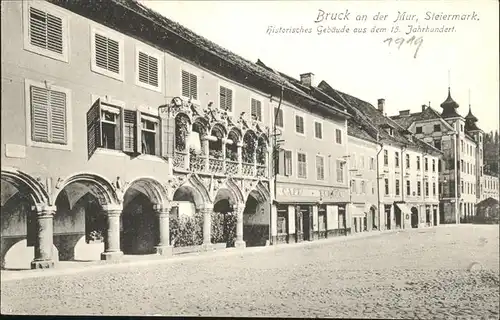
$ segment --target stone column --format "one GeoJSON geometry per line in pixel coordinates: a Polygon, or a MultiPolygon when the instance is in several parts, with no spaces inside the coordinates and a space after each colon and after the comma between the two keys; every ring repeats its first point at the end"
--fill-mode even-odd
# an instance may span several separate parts
{"type": "Polygon", "coordinates": [[[210,171],[209,166],[209,142],[206,135],[202,139],[202,144],[203,152],[205,156],[205,171],[209,172],[210,171]]]}
{"type": "Polygon", "coordinates": [[[203,243],[202,245],[203,249],[207,251],[212,249],[211,236],[211,218],[213,210],[213,204],[210,203],[206,203],[204,207],[200,211],[202,212],[203,216],[203,243]]]}
{"type": "Polygon", "coordinates": [[[45,269],[54,267],[53,252],[53,217],[56,211],[56,206],[51,207],[47,206],[40,208],[36,208],[37,213],[36,222],[37,229],[35,246],[34,249],[34,259],[31,263],[31,269],[45,269]]]}
{"type": "Polygon", "coordinates": [[[243,214],[245,206],[244,202],[243,204],[239,204],[237,208],[236,209],[237,216],[236,231],[236,236],[235,247],[240,248],[245,248],[246,244],[244,240],[243,239],[243,234],[244,218],[243,214]]]}
{"type": "Polygon", "coordinates": [[[237,145],[237,152],[238,170],[238,175],[242,175],[243,174],[242,169],[242,150],[243,144],[242,142],[238,142],[237,145]]]}
{"type": "Polygon", "coordinates": [[[272,245],[276,245],[277,243],[277,209],[276,204],[273,204],[271,208],[270,215],[270,223],[271,223],[270,227],[271,231],[271,235],[270,244],[272,245]]]}
{"type": "Polygon", "coordinates": [[[155,210],[158,218],[159,224],[158,223],[159,229],[159,242],[155,248],[157,254],[165,256],[172,256],[172,247],[170,244],[170,226],[169,222],[170,216],[170,207],[165,207],[163,208],[158,208],[155,210]]]}
{"type": "Polygon", "coordinates": [[[123,256],[123,252],[120,249],[120,216],[122,212],[122,208],[115,207],[102,208],[107,217],[107,231],[105,237],[105,251],[101,255],[101,260],[115,260],[120,258],[123,256]]]}

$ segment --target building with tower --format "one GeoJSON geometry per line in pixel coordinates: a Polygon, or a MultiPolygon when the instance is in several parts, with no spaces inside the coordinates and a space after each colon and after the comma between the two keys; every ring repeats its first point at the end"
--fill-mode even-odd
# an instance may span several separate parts
{"type": "Polygon", "coordinates": [[[448,96],[440,106],[442,110],[440,113],[429,106],[423,105],[420,113],[412,113],[408,110],[400,111],[398,115],[391,118],[423,140],[432,144],[437,148],[443,151],[443,158],[438,165],[439,171],[439,179],[441,223],[449,223],[470,222],[475,213],[475,204],[480,200],[481,192],[481,181],[483,174],[483,132],[477,125],[478,120],[472,113],[472,109],[469,103],[469,113],[464,117],[458,113],[459,105],[452,97],[450,88],[448,88],[448,96]]]}

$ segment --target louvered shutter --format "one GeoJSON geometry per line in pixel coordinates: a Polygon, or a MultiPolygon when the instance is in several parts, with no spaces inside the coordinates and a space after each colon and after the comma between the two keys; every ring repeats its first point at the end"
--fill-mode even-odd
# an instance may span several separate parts
{"type": "Polygon", "coordinates": [[[137,111],[133,110],[122,109],[122,116],[123,140],[122,151],[132,153],[138,149],[136,136],[138,128],[137,127],[137,111]]]}
{"type": "Polygon", "coordinates": [[[62,144],[67,144],[66,112],[66,94],[62,92],[50,91],[50,138],[51,142],[62,144]]]}
{"type": "Polygon", "coordinates": [[[261,102],[255,99],[251,99],[251,116],[260,121],[261,121],[261,102]]]}
{"type": "Polygon", "coordinates": [[[190,74],[190,85],[189,83],[190,93],[191,97],[196,100],[198,99],[197,90],[197,76],[193,74],[190,74]]]}
{"type": "Polygon", "coordinates": [[[138,153],[142,153],[142,125],[141,112],[138,110],[135,111],[136,115],[136,124],[135,129],[136,127],[135,138],[135,145],[136,147],[135,152],[138,153]]]}
{"type": "Polygon", "coordinates": [[[149,63],[148,67],[149,75],[149,84],[155,87],[158,87],[158,72],[159,74],[158,65],[158,59],[154,57],[150,56],[149,57],[149,63]]]}
{"type": "Polygon", "coordinates": [[[96,33],[95,36],[95,43],[96,65],[99,67],[118,74],[120,73],[120,57],[119,46],[119,42],[96,33]]]}
{"type": "Polygon", "coordinates": [[[147,55],[142,52],[139,52],[139,67],[138,65],[139,73],[139,81],[145,83],[149,83],[149,75],[148,77],[149,71],[148,62],[149,60],[147,55]]]}
{"type": "Polygon", "coordinates": [[[286,151],[281,149],[279,151],[278,157],[277,168],[277,172],[278,174],[285,175],[286,173],[286,168],[285,155],[286,151]]]}
{"type": "Polygon", "coordinates": [[[49,142],[49,114],[50,110],[49,103],[49,93],[48,89],[31,86],[31,137],[33,141],[44,142],[49,142]]]}
{"type": "Polygon", "coordinates": [[[30,43],[35,46],[61,54],[63,53],[62,19],[56,16],[47,13],[30,6],[30,23],[29,27],[30,43]]]}
{"type": "Polygon", "coordinates": [[[162,144],[161,153],[162,157],[167,158],[172,158],[174,154],[175,140],[175,118],[169,116],[161,119],[161,131],[162,137],[161,135],[162,144]]]}
{"type": "Polygon", "coordinates": [[[101,111],[101,104],[100,99],[97,99],[87,113],[87,132],[88,154],[88,159],[90,159],[99,146],[100,148],[102,143],[101,138],[101,123],[100,119],[101,111]]]}
{"type": "Polygon", "coordinates": [[[292,174],[292,152],[290,151],[285,151],[285,175],[287,176],[291,176],[292,174]]]}
{"type": "Polygon", "coordinates": [[[183,70],[182,71],[182,96],[186,97],[190,97],[189,86],[189,73],[183,70]]]}

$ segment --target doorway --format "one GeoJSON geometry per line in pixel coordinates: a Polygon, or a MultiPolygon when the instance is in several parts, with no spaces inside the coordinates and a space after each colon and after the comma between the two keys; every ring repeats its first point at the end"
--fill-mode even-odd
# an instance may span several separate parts
{"type": "Polygon", "coordinates": [[[418,224],[419,220],[418,215],[418,209],[416,207],[412,207],[411,210],[411,224],[412,228],[418,228],[418,224]]]}
{"type": "Polygon", "coordinates": [[[389,230],[391,229],[391,205],[385,205],[386,221],[386,229],[389,230]]]}
{"type": "Polygon", "coordinates": [[[310,210],[308,210],[308,208],[303,209],[301,208],[302,217],[303,235],[303,240],[306,241],[311,241],[312,239],[311,235],[312,225],[312,220],[311,222],[312,215],[310,214],[310,210]]]}
{"type": "Polygon", "coordinates": [[[438,217],[437,216],[437,209],[435,206],[433,209],[433,221],[434,219],[433,224],[435,226],[437,226],[438,217]]]}

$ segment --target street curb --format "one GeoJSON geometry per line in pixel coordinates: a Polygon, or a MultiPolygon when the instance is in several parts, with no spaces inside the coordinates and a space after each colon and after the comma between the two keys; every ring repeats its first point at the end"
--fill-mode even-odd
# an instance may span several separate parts
{"type": "MultiPolygon", "coordinates": [[[[18,271],[1,271],[1,282],[5,282],[35,278],[57,276],[68,275],[80,273],[96,271],[96,270],[115,269],[148,265],[153,265],[175,263],[199,259],[214,258],[235,255],[239,254],[244,255],[268,251],[278,251],[295,248],[306,247],[314,247],[336,242],[367,238],[403,232],[409,232],[424,229],[422,228],[404,229],[377,231],[357,233],[346,236],[340,236],[312,241],[307,241],[296,243],[287,243],[261,247],[248,247],[243,249],[235,248],[229,248],[222,250],[211,252],[201,252],[193,253],[161,259],[162,258],[148,259],[137,261],[114,261],[110,263],[95,264],[83,266],[78,266],[65,269],[61,268],[18,271]]],[[[423,228],[428,230],[433,229],[433,227],[423,228]]]]}

